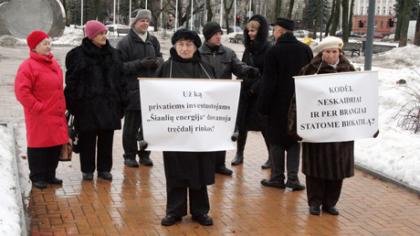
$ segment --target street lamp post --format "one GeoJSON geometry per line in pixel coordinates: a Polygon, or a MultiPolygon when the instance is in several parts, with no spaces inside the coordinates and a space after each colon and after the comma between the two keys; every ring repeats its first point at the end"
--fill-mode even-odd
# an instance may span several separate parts
{"type": "Polygon", "coordinates": [[[367,37],[365,45],[365,50],[364,54],[365,58],[365,62],[364,69],[367,70],[371,70],[372,62],[372,53],[373,41],[375,18],[375,0],[369,0],[368,15],[368,16],[367,37]]]}
{"type": "Polygon", "coordinates": [[[84,6],[84,2],[85,1],[81,0],[81,21],[80,25],[83,26],[83,16],[84,10],[83,12],[84,6]]]}

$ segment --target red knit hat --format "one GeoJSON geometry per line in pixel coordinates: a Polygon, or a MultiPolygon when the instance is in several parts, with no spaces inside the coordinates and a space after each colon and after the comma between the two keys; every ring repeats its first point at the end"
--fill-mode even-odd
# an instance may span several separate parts
{"type": "Polygon", "coordinates": [[[105,31],[107,31],[107,29],[105,26],[105,25],[98,21],[94,20],[89,20],[85,25],[85,36],[92,40],[93,39],[99,34],[105,31]]]}
{"type": "Polygon", "coordinates": [[[34,30],[36,31],[32,31],[27,37],[27,43],[30,49],[33,50],[40,42],[46,38],[49,38],[48,34],[45,33],[45,32],[38,30],[34,30]]]}

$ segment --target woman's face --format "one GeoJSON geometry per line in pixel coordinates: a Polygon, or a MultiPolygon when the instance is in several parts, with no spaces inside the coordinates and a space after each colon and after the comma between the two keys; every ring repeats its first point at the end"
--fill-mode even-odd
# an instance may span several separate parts
{"type": "Polygon", "coordinates": [[[327,49],[324,49],[322,52],[322,60],[328,64],[332,64],[330,65],[336,64],[339,58],[340,52],[341,51],[337,48],[331,48],[327,49]]]}
{"type": "Polygon", "coordinates": [[[182,40],[178,40],[175,44],[175,49],[177,53],[181,58],[186,59],[191,59],[196,51],[197,49],[197,48],[193,42],[192,40],[188,40],[180,39],[182,40]]]}
{"type": "Polygon", "coordinates": [[[253,27],[249,29],[248,30],[248,35],[251,41],[255,40],[257,36],[258,32],[259,31],[255,28],[253,27]]]}
{"type": "Polygon", "coordinates": [[[39,54],[44,55],[49,55],[49,54],[51,50],[51,42],[49,38],[47,38],[38,43],[38,44],[33,51],[39,54]]]}
{"type": "Polygon", "coordinates": [[[92,39],[93,45],[94,43],[97,47],[101,47],[105,45],[106,45],[107,35],[107,31],[104,31],[100,33],[95,36],[96,37],[92,39]]]}

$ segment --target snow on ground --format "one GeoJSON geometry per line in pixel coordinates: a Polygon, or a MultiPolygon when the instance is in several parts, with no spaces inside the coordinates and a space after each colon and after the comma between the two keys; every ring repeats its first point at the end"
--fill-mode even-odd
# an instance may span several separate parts
{"type": "Polygon", "coordinates": [[[1,200],[0,209],[0,235],[21,235],[20,216],[20,207],[17,201],[18,201],[17,196],[20,196],[20,193],[17,193],[18,189],[16,182],[17,177],[13,175],[18,173],[14,169],[14,164],[13,160],[14,156],[13,145],[13,140],[11,132],[5,126],[0,126],[0,173],[2,173],[0,180],[0,202],[1,200]]]}
{"type": "Polygon", "coordinates": [[[401,107],[408,103],[412,105],[418,105],[420,101],[415,99],[409,92],[411,88],[420,88],[420,63],[417,58],[420,53],[420,47],[411,45],[403,48],[397,48],[382,54],[375,55],[373,59],[375,67],[372,69],[379,72],[379,125],[380,133],[378,138],[362,140],[357,141],[355,150],[356,162],[361,165],[414,188],[420,190],[420,135],[408,130],[405,130],[398,126],[399,121],[401,121],[399,114],[401,107]],[[399,86],[396,82],[403,78],[408,84],[399,86]]]}

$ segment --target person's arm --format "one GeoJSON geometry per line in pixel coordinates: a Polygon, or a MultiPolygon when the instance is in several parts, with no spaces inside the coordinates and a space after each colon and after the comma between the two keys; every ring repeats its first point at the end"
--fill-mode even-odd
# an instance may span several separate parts
{"type": "Polygon", "coordinates": [[[131,50],[127,47],[127,41],[123,39],[124,40],[119,41],[116,48],[120,51],[121,55],[121,59],[123,63],[123,69],[126,75],[127,74],[137,74],[138,71],[141,67],[141,60],[139,59],[137,59],[129,61],[129,56],[128,52],[131,50]]]}
{"type": "Polygon", "coordinates": [[[44,107],[42,103],[34,96],[32,92],[33,90],[33,76],[29,71],[25,69],[21,66],[18,71],[16,76],[15,83],[15,94],[18,101],[27,109],[31,112],[36,112],[34,113],[40,112],[43,108],[44,107]]]}
{"type": "Polygon", "coordinates": [[[255,77],[257,74],[258,76],[258,68],[257,68],[250,66],[239,60],[235,52],[233,51],[231,51],[231,64],[232,72],[235,76],[243,78],[248,78],[255,77]]]}

